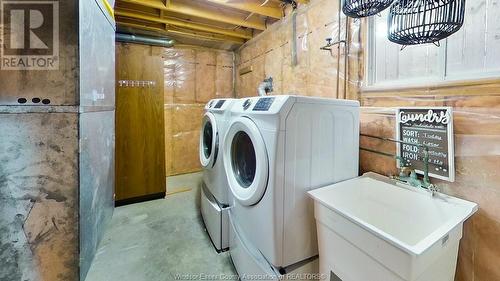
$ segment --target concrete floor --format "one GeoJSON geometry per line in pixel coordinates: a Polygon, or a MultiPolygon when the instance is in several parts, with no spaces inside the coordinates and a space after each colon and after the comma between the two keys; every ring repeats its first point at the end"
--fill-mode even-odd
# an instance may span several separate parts
{"type": "MultiPolygon", "coordinates": [[[[115,209],[111,224],[107,230],[86,279],[88,281],[143,281],[184,280],[199,280],[210,275],[217,276],[223,274],[225,278],[234,279],[235,273],[228,252],[217,254],[212,245],[208,235],[205,231],[199,209],[199,188],[201,181],[201,172],[186,175],[176,176],[167,178],[167,186],[169,193],[181,190],[188,187],[193,189],[189,191],[177,193],[170,195],[165,199],[119,207],[115,209]]],[[[211,281],[223,279],[211,277],[211,281]]]]}

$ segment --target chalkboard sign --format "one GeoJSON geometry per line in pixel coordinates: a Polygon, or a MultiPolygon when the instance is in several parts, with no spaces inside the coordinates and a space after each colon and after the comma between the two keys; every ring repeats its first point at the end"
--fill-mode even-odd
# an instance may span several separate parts
{"type": "Polygon", "coordinates": [[[423,174],[424,168],[424,148],[412,144],[420,144],[429,147],[429,176],[453,182],[455,174],[454,165],[453,121],[452,109],[449,107],[438,107],[436,108],[425,107],[421,108],[399,108],[397,112],[397,139],[411,144],[399,143],[397,153],[404,161],[405,166],[415,169],[418,173],[423,174]]]}

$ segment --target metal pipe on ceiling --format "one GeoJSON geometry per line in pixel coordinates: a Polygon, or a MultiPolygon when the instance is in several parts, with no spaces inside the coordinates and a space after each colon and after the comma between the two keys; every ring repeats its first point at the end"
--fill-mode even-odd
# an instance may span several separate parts
{"type": "Polygon", "coordinates": [[[116,42],[133,43],[156,46],[165,47],[171,47],[173,46],[175,42],[173,39],[165,38],[152,37],[137,35],[127,34],[121,33],[117,33],[116,36],[116,42]]]}

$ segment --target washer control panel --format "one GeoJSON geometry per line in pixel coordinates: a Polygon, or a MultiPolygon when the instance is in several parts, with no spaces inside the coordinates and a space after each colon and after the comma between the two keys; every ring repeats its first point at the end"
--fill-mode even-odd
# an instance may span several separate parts
{"type": "Polygon", "coordinates": [[[253,111],[268,111],[275,99],[274,97],[265,97],[259,99],[253,109],[253,111]]]}
{"type": "Polygon", "coordinates": [[[218,109],[222,107],[224,104],[226,100],[220,100],[215,104],[214,108],[218,109]]]}
{"type": "Polygon", "coordinates": [[[236,99],[233,106],[231,108],[231,112],[237,114],[262,115],[269,115],[276,114],[280,113],[282,109],[289,101],[293,102],[296,97],[289,95],[280,95],[276,96],[251,97],[236,99]]]}
{"type": "Polygon", "coordinates": [[[242,106],[243,106],[243,109],[246,110],[251,106],[252,102],[250,99],[249,99],[245,100],[245,101],[242,106]]]}
{"type": "Polygon", "coordinates": [[[206,111],[217,112],[222,112],[227,110],[230,109],[233,100],[231,99],[212,99],[214,100],[210,100],[204,107],[206,111]]]}

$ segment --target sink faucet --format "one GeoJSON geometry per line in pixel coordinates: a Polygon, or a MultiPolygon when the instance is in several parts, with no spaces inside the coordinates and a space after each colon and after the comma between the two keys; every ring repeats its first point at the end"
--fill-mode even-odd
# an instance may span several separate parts
{"type": "Polygon", "coordinates": [[[395,176],[390,176],[390,178],[399,181],[403,182],[415,187],[423,188],[429,191],[433,197],[441,190],[430,182],[429,173],[429,147],[422,144],[403,141],[390,138],[382,137],[371,135],[361,133],[360,135],[366,137],[403,144],[413,145],[423,149],[424,151],[423,155],[424,169],[424,173],[422,181],[419,179],[416,172],[414,168],[409,167],[405,162],[404,158],[400,156],[378,151],[371,149],[360,147],[361,150],[363,150],[394,158],[399,160],[399,175],[395,176]]]}
{"type": "Polygon", "coordinates": [[[396,159],[399,160],[400,165],[399,166],[399,176],[391,176],[392,179],[398,180],[410,184],[411,186],[424,188],[424,189],[428,190],[433,198],[439,190],[440,192],[439,188],[430,182],[429,173],[429,150],[427,146],[422,146],[424,150],[424,155],[423,159],[424,165],[424,175],[422,180],[419,179],[416,173],[415,169],[409,167],[405,165],[404,159],[400,156],[395,156],[396,159]]]}

